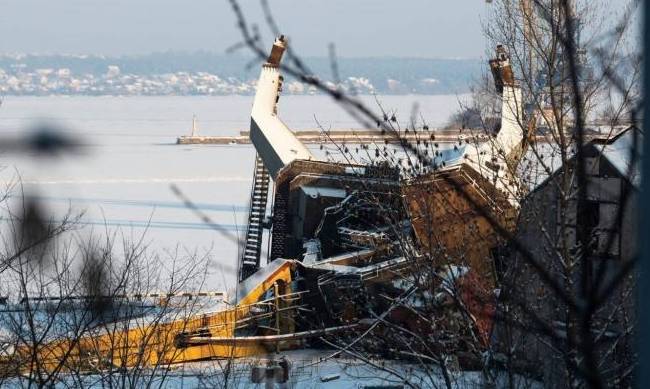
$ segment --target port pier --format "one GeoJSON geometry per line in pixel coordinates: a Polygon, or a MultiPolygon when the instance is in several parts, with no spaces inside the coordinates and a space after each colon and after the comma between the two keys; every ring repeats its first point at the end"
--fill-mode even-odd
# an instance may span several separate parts
{"type": "MultiPolygon", "coordinates": [[[[380,130],[362,129],[337,129],[326,132],[316,129],[301,130],[293,131],[294,135],[304,144],[318,144],[331,142],[338,143],[361,144],[382,144],[386,142],[391,143],[399,143],[402,139],[408,141],[430,141],[444,143],[453,143],[463,139],[473,139],[476,135],[480,139],[485,138],[485,134],[474,134],[467,130],[462,131],[456,130],[421,131],[397,134],[384,132],[380,130]]],[[[241,130],[238,135],[226,136],[211,136],[199,135],[181,136],[177,138],[177,144],[218,144],[222,145],[233,144],[251,144],[250,133],[248,130],[241,130]]]]}

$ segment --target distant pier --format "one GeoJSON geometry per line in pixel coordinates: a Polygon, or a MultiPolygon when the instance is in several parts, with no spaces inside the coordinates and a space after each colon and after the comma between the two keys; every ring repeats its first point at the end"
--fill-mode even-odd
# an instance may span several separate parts
{"type": "MultiPolygon", "coordinates": [[[[446,144],[460,142],[467,143],[476,141],[480,142],[485,141],[489,138],[484,131],[437,129],[425,131],[421,130],[414,132],[410,131],[407,133],[402,131],[398,134],[391,132],[383,132],[379,130],[349,129],[338,129],[325,132],[315,129],[293,131],[297,138],[305,144],[324,144],[328,143],[339,144],[397,144],[404,140],[410,143],[425,142],[446,144]]],[[[192,135],[178,137],[176,143],[180,145],[203,144],[223,145],[250,144],[249,131],[239,131],[239,135],[227,136],[214,136],[192,135]]],[[[586,140],[611,138],[620,130],[616,129],[610,133],[599,132],[591,130],[584,135],[586,140]]],[[[537,135],[533,138],[537,142],[546,143],[550,141],[548,135],[537,135]]]]}
{"type": "MultiPolygon", "coordinates": [[[[410,142],[425,141],[431,142],[450,143],[477,136],[484,139],[484,134],[473,134],[468,130],[436,130],[409,132],[402,131],[398,134],[374,129],[338,129],[325,132],[317,129],[293,131],[297,138],[305,144],[335,143],[340,144],[370,144],[399,143],[402,139],[410,142]]],[[[177,138],[177,144],[215,144],[219,145],[238,144],[250,144],[249,131],[240,131],[238,136],[211,136],[197,135],[181,136],[177,138]]]]}

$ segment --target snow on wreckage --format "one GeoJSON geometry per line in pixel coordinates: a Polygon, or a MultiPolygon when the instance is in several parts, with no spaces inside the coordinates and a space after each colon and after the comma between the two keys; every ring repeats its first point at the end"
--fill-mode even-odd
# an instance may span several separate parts
{"type": "MultiPolygon", "coordinates": [[[[277,105],[282,87],[281,60],[287,42],[282,36],[275,41],[268,60],[263,64],[252,110],[250,137],[258,153],[246,241],[239,268],[240,281],[227,309],[202,312],[138,328],[118,327],[110,334],[97,333],[75,340],[59,339],[39,349],[47,369],[66,357],[66,366],[104,365],[121,366],[172,364],[216,358],[250,357],[274,351],[324,346],[324,338],[333,335],[344,342],[372,329],[371,335],[360,340],[359,345],[385,357],[407,355],[395,348],[394,332],[381,323],[385,320],[444,346],[448,353],[467,350],[463,337],[478,339],[479,347],[486,347],[493,320],[495,276],[490,253],[502,240],[493,227],[494,220],[511,230],[519,208],[513,194],[518,180],[509,173],[522,153],[524,134],[517,126],[521,96],[505,53],[500,49],[491,64],[503,101],[501,128],[496,137],[480,145],[464,144],[462,159],[452,153],[446,161],[414,179],[404,180],[396,167],[383,163],[360,165],[317,160],[278,117],[277,105]],[[262,235],[269,234],[270,248],[265,267],[261,263],[262,235]],[[265,215],[270,181],[274,184],[271,215],[265,215]],[[471,326],[458,326],[458,322],[469,316],[471,326]],[[458,333],[458,337],[439,335],[458,333]]],[[[30,350],[17,348],[11,357],[14,374],[25,368],[15,361],[27,360],[30,350]]],[[[428,345],[409,345],[409,350],[419,352],[428,345]]]]}

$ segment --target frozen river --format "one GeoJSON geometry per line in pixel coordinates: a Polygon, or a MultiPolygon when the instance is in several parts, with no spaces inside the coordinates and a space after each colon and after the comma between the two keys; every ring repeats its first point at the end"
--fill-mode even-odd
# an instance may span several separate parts
{"type": "MultiPolygon", "coordinates": [[[[196,114],[200,135],[231,135],[248,128],[252,96],[225,96],[221,97],[6,97],[0,109],[0,137],[17,136],[43,123],[55,126],[80,139],[84,144],[79,154],[47,159],[9,153],[0,155],[1,181],[6,184],[19,176],[27,193],[40,197],[53,212],[60,214],[69,207],[85,212],[83,233],[102,231],[107,227],[138,239],[143,234],[151,249],[160,253],[179,252],[181,256],[196,253],[209,256],[213,289],[233,284],[237,258],[237,245],[235,241],[214,231],[189,210],[170,188],[174,184],[215,222],[235,234],[245,228],[247,204],[252,176],[254,153],[253,146],[175,145],[176,136],[189,133],[192,116],[196,114]]],[[[284,96],[280,103],[280,115],[291,129],[316,128],[316,119],[322,124],[334,128],[355,128],[359,127],[343,110],[325,96],[284,96]]],[[[459,96],[388,96],[380,98],[382,106],[407,122],[415,104],[430,126],[442,125],[458,107],[459,96]]],[[[376,106],[373,96],[365,96],[369,106],[376,106]]]]}

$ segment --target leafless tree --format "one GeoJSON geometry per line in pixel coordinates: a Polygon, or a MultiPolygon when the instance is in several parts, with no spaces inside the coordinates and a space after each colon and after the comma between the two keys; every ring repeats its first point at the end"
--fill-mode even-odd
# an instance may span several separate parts
{"type": "Polygon", "coordinates": [[[486,35],[494,42],[506,46],[523,89],[528,113],[522,120],[522,129],[531,129],[528,155],[520,172],[529,182],[530,192],[523,197],[518,236],[544,264],[544,269],[562,291],[558,295],[518,253],[512,255],[503,278],[504,297],[503,314],[510,327],[506,349],[510,352],[519,348],[518,357],[539,353],[536,360],[545,365],[545,381],[557,385],[574,387],[589,386],[629,385],[634,362],[631,346],[633,331],[633,278],[629,273],[635,254],[634,190],[639,131],[637,115],[639,90],[639,59],[636,45],[630,41],[634,3],[617,13],[599,2],[548,1],[495,1],[493,14],[486,26],[486,35]],[[620,180],[606,168],[607,154],[619,136],[632,139],[617,153],[630,162],[619,172],[620,180]],[[597,112],[604,104],[609,115],[606,121],[597,122],[597,112]],[[609,183],[618,189],[608,197],[602,194],[609,183]],[[532,343],[526,342],[527,335],[536,339],[532,343]],[[628,134],[618,135],[629,126],[628,134]],[[605,333],[612,337],[605,341],[605,333]]]}
{"type": "Polygon", "coordinates": [[[32,387],[76,387],[95,386],[120,387],[161,386],[176,378],[167,376],[170,366],[177,362],[179,353],[174,337],[196,318],[199,311],[215,301],[198,295],[204,288],[207,258],[173,253],[163,257],[151,252],[144,240],[145,233],[134,240],[108,228],[99,232],[84,230],[81,215],[68,212],[62,219],[55,220],[35,197],[22,195],[15,206],[4,201],[7,214],[3,216],[2,289],[3,300],[0,315],[0,343],[2,347],[0,358],[1,379],[4,385],[32,387]]]}

